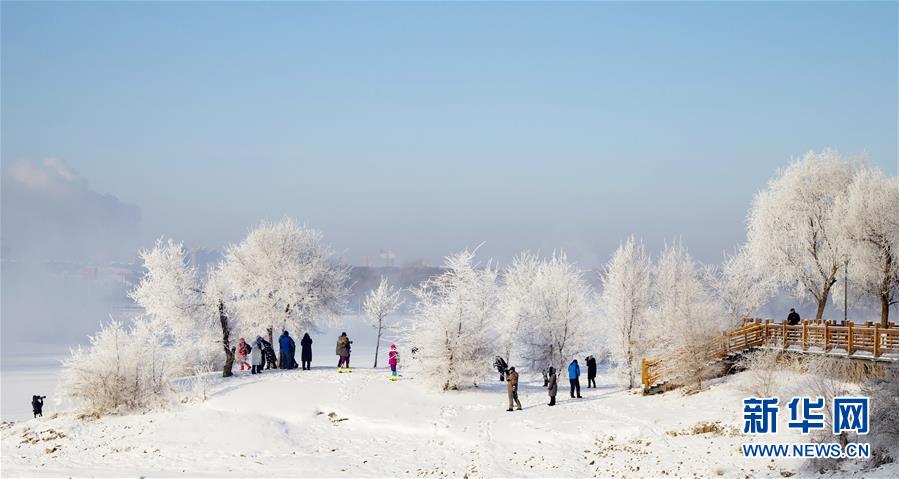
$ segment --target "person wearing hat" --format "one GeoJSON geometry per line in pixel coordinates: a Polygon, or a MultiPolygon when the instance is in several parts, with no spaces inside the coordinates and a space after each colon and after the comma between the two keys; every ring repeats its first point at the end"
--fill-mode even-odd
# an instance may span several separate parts
{"type": "Polygon", "coordinates": [[[239,340],[238,349],[237,347],[238,355],[238,361],[240,366],[240,370],[243,371],[246,369],[250,369],[250,364],[247,360],[247,357],[250,352],[251,348],[246,342],[242,336],[239,340]]]}
{"type": "Polygon", "coordinates": [[[395,381],[397,380],[397,367],[399,359],[399,355],[395,344],[390,344],[390,350],[388,354],[388,361],[391,371],[391,375],[390,380],[395,381]]]}
{"type": "Polygon", "coordinates": [[[342,332],[337,341],[336,348],[336,354],[339,356],[338,371],[340,373],[344,372],[344,365],[347,372],[351,372],[350,365],[350,353],[352,341],[348,339],[346,332],[342,332]]]}
{"type": "Polygon", "coordinates": [[[799,315],[795,310],[794,308],[791,308],[788,315],[787,320],[788,325],[798,325],[801,321],[801,319],[799,315]]]}
{"type": "Polygon", "coordinates": [[[521,404],[518,398],[518,384],[519,376],[514,367],[510,367],[506,376],[507,388],[509,403],[509,407],[506,411],[513,411],[513,400],[518,410],[522,410],[521,404]]]}

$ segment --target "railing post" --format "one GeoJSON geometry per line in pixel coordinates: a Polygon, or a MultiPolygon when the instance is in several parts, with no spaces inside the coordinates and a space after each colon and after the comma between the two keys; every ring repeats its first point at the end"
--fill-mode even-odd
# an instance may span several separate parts
{"type": "Polygon", "coordinates": [[[853,328],[853,324],[850,320],[847,325],[848,329],[847,340],[847,355],[852,355],[854,350],[853,345],[854,337],[853,328]]]}
{"type": "Polygon", "coordinates": [[[874,341],[873,350],[874,358],[878,358],[880,354],[880,326],[878,322],[874,326],[874,341]]]}
{"type": "Polygon", "coordinates": [[[824,341],[823,352],[826,353],[829,349],[830,340],[829,321],[824,320],[824,341]]]}
{"type": "Polygon", "coordinates": [[[807,337],[808,329],[808,322],[807,320],[803,322],[802,337],[802,347],[804,351],[808,349],[807,337]]]}
{"type": "Polygon", "coordinates": [[[783,321],[782,332],[783,336],[782,341],[783,339],[783,348],[786,349],[788,345],[787,343],[787,339],[788,331],[787,321],[783,321]]]}
{"type": "Polygon", "coordinates": [[[649,388],[648,381],[648,368],[647,361],[644,357],[642,360],[642,376],[641,381],[645,389],[649,388]]]}

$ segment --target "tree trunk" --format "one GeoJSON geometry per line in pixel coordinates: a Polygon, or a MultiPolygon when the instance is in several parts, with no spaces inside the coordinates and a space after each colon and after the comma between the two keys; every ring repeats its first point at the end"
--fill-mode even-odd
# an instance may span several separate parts
{"type": "Polygon", "coordinates": [[[626,358],[627,365],[629,384],[629,389],[634,389],[634,381],[633,360],[633,356],[632,351],[630,347],[628,347],[627,356],[627,360],[626,358]]]}
{"type": "Polygon", "coordinates": [[[223,368],[223,377],[229,377],[233,375],[232,369],[234,360],[235,348],[230,345],[230,327],[227,314],[225,314],[223,302],[219,302],[219,311],[222,334],[222,343],[225,356],[225,360],[223,368]]]}
{"type": "Polygon", "coordinates": [[[380,340],[382,332],[382,323],[380,320],[378,330],[376,347],[375,351],[374,366],[372,366],[376,369],[377,368],[380,340]]]}
{"type": "Polygon", "coordinates": [[[830,278],[825,284],[820,298],[818,298],[818,304],[815,319],[817,320],[821,320],[823,316],[824,309],[825,309],[830,290],[836,280],[830,278]]]}
{"type": "Polygon", "coordinates": [[[889,322],[890,290],[892,263],[892,255],[887,254],[884,266],[884,276],[880,291],[881,311],[881,326],[884,328],[889,328],[889,322]]]}

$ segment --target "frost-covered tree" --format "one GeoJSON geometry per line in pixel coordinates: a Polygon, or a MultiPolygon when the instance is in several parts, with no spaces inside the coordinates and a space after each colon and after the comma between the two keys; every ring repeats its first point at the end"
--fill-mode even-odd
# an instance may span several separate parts
{"type": "Polygon", "coordinates": [[[704,287],[696,264],[680,240],[676,240],[672,243],[667,245],[660,258],[654,292],[654,303],[653,314],[657,317],[654,326],[659,344],[677,357],[675,364],[682,377],[698,381],[701,388],[702,372],[706,362],[712,338],[720,334],[723,329],[721,309],[704,287]]]}
{"type": "Polygon", "coordinates": [[[444,390],[459,389],[469,385],[476,385],[488,369],[495,345],[494,334],[491,327],[491,320],[496,308],[497,287],[496,283],[497,271],[490,265],[479,269],[474,262],[474,253],[467,250],[445,259],[445,273],[425,281],[414,291],[417,301],[414,308],[415,321],[412,326],[409,344],[416,348],[416,364],[426,379],[444,390]]]}
{"type": "Polygon", "coordinates": [[[215,344],[209,319],[203,310],[203,295],[196,268],[189,264],[187,253],[182,243],[177,243],[170,239],[166,240],[159,239],[153,248],[140,251],[145,271],[139,283],[128,295],[162,328],[161,333],[166,336],[170,345],[170,353],[175,359],[174,363],[187,371],[199,364],[213,361],[215,344]]]}
{"type": "Polygon", "coordinates": [[[856,167],[830,149],[820,153],[810,152],[790,165],[769,182],[768,188],[755,196],[748,218],[747,250],[756,266],[782,286],[792,288],[797,296],[813,298],[817,302],[816,319],[821,319],[829,296],[840,267],[847,258],[848,252],[841,231],[841,219],[834,214],[836,199],[845,194],[856,167]]]}
{"type": "Polygon", "coordinates": [[[506,274],[507,280],[503,289],[501,302],[506,313],[514,312],[513,321],[506,327],[515,327],[514,340],[519,351],[519,357],[528,362],[531,368],[542,368],[552,366],[562,369],[567,361],[588,349],[594,338],[590,328],[590,322],[593,310],[592,290],[583,277],[583,273],[568,261],[564,253],[555,254],[550,258],[541,259],[526,253],[517,257],[506,274]]]}
{"type": "Polygon", "coordinates": [[[643,243],[632,236],[616,250],[601,276],[603,287],[601,302],[606,314],[605,318],[608,346],[613,354],[621,360],[630,388],[635,387],[635,378],[639,371],[639,358],[646,349],[647,311],[651,303],[652,265],[643,243]]]}
{"type": "Polygon", "coordinates": [[[707,268],[705,272],[705,282],[716,298],[724,308],[727,315],[728,327],[735,327],[740,325],[743,318],[752,317],[776,291],[776,285],[771,277],[760,273],[758,269],[754,267],[752,260],[743,245],[732,254],[725,254],[724,261],[720,266],[707,268]]]}
{"type": "Polygon", "coordinates": [[[843,231],[848,241],[848,248],[851,259],[849,263],[849,284],[862,293],[874,297],[879,301],[881,313],[881,325],[888,327],[890,306],[899,301],[897,294],[899,287],[899,178],[889,178],[877,169],[863,167],[856,172],[844,195],[837,199],[835,217],[843,227],[843,231]]]}
{"type": "Polygon", "coordinates": [[[318,231],[286,219],[277,223],[264,222],[250,232],[244,240],[227,248],[221,270],[233,295],[233,308],[241,318],[240,324],[245,335],[254,336],[264,329],[271,341],[274,329],[316,330],[325,321],[333,319],[343,310],[348,294],[347,281],[350,269],[334,259],[332,251],[322,241],[322,234],[318,231]]]}
{"type": "Polygon", "coordinates": [[[370,292],[365,298],[363,302],[363,309],[365,313],[365,317],[369,324],[377,329],[377,336],[374,363],[373,367],[377,368],[378,355],[382,332],[386,329],[390,329],[391,325],[385,321],[389,315],[397,311],[404,301],[400,298],[400,291],[390,285],[386,278],[382,277],[378,287],[370,292]]]}
{"type": "Polygon", "coordinates": [[[541,261],[536,255],[525,252],[515,258],[512,265],[503,271],[503,284],[497,306],[497,335],[499,339],[499,348],[504,359],[511,362],[513,353],[520,355],[522,349],[516,347],[521,337],[521,327],[524,322],[532,320],[536,316],[533,310],[535,306],[530,296],[532,284],[540,269],[541,261]]]}
{"type": "Polygon", "coordinates": [[[232,342],[231,335],[238,325],[229,309],[229,305],[233,305],[234,301],[233,293],[229,290],[229,284],[221,269],[222,263],[208,271],[203,291],[203,314],[212,319],[217,324],[220,335],[220,344],[224,355],[223,368],[223,377],[229,377],[233,375],[233,367],[236,346],[232,342]]]}

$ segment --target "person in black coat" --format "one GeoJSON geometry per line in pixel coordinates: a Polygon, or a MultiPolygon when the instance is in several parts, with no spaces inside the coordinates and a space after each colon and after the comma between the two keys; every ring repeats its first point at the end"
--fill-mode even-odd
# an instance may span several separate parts
{"type": "Polygon", "coordinates": [[[311,348],[313,341],[307,332],[306,332],[300,342],[301,346],[301,354],[302,370],[311,370],[311,364],[312,352],[311,348]]]}
{"type": "Polygon", "coordinates": [[[597,364],[595,358],[591,355],[585,359],[588,371],[588,388],[596,388],[596,384],[595,379],[597,371],[597,364]]]}
{"type": "Polygon", "coordinates": [[[262,346],[262,350],[264,358],[265,365],[265,369],[277,369],[277,358],[274,350],[271,343],[264,339],[260,338],[260,343],[262,346]]]}
{"type": "Polygon", "coordinates": [[[796,313],[795,309],[791,308],[787,318],[787,321],[788,325],[798,325],[801,321],[801,319],[798,313],[796,313]]]}
{"type": "Polygon", "coordinates": [[[42,416],[42,409],[44,400],[46,396],[33,395],[32,404],[34,417],[42,416]]]}
{"type": "Polygon", "coordinates": [[[508,366],[505,360],[501,356],[496,356],[494,363],[494,366],[500,374],[500,381],[504,383],[506,375],[508,366]]]}

